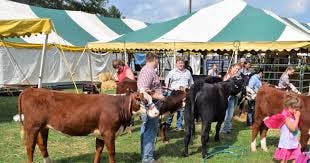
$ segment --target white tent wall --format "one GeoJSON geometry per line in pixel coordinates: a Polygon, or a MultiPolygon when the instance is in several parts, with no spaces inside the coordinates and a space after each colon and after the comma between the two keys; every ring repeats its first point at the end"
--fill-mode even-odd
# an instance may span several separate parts
{"type": "MultiPolygon", "coordinates": [[[[37,84],[37,80],[39,73],[40,61],[41,49],[29,49],[7,48],[10,53],[8,54],[4,47],[0,47],[0,85],[7,84],[30,84],[34,85],[37,84]],[[16,62],[16,63],[10,58],[9,54],[11,54],[16,62]],[[23,74],[18,70],[17,63],[23,73],[23,74]]],[[[55,47],[47,49],[45,56],[43,78],[43,83],[71,82],[70,78],[70,74],[66,64],[65,64],[63,56],[60,50],[55,47]]],[[[111,63],[115,56],[107,53],[103,55],[101,54],[95,54],[91,53],[92,59],[92,68],[93,80],[98,80],[98,74],[101,72],[109,72],[113,70],[111,63]]],[[[88,54],[87,52],[82,56],[74,74],[74,81],[90,81],[90,71],[88,58],[88,54]]],[[[65,56],[67,60],[72,71],[73,71],[78,62],[81,52],[69,52],[65,51],[65,56]]]]}

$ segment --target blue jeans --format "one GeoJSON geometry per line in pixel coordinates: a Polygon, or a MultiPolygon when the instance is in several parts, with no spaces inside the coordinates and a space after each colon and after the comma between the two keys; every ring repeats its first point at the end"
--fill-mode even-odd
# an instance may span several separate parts
{"type": "Polygon", "coordinates": [[[141,152],[142,162],[149,162],[153,160],[154,160],[155,145],[155,141],[157,134],[158,131],[159,117],[153,118],[148,117],[146,113],[145,113],[141,115],[142,122],[144,122],[141,125],[140,135],[141,145],[141,152]]]}
{"type": "Polygon", "coordinates": [[[232,120],[234,112],[235,106],[237,102],[237,97],[235,96],[229,96],[228,101],[228,106],[226,112],[225,118],[224,121],[224,125],[222,129],[222,132],[227,133],[227,132],[231,132],[232,128],[232,120]]]}
{"type": "Polygon", "coordinates": [[[253,100],[249,101],[248,106],[249,107],[247,115],[247,126],[252,126],[252,125],[254,122],[255,106],[255,102],[256,101],[253,100]]]}
{"type": "MultiPolygon", "coordinates": [[[[177,111],[177,119],[176,126],[178,129],[182,129],[183,125],[183,115],[184,111],[177,111]]],[[[170,116],[166,121],[167,127],[170,127],[172,123],[174,115],[175,114],[171,114],[170,116]]]]}

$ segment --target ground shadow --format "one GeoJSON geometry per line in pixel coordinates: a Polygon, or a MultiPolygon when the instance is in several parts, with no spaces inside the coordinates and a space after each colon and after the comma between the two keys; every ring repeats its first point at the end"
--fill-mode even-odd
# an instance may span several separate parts
{"type": "MultiPolygon", "coordinates": [[[[213,126],[211,130],[208,144],[208,148],[209,152],[220,152],[226,150],[228,147],[233,145],[238,139],[239,132],[243,130],[249,130],[249,128],[245,127],[245,123],[243,122],[238,121],[234,120],[233,122],[234,130],[229,134],[224,134],[226,135],[221,134],[220,138],[220,142],[216,142],[214,141],[215,129],[213,126]],[[212,149],[216,147],[222,147],[215,150],[212,149]]],[[[171,139],[179,139],[173,143],[170,143],[165,145],[161,147],[155,152],[159,159],[161,156],[176,157],[183,157],[182,153],[184,149],[183,136],[184,138],[184,131],[180,132],[172,133],[170,132],[168,137],[171,139]]],[[[201,127],[196,127],[196,130],[195,135],[192,140],[198,140],[199,147],[195,149],[196,148],[191,148],[192,142],[189,147],[190,151],[190,155],[194,155],[198,153],[201,153],[201,144],[200,140],[201,132],[201,127]]]]}
{"type": "MultiPolygon", "coordinates": [[[[86,153],[88,154],[83,154],[81,155],[64,158],[57,160],[52,160],[56,163],[60,163],[77,162],[93,162],[95,153],[86,153]]],[[[141,157],[139,153],[116,152],[116,162],[132,163],[136,163],[141,161],[140,157],[141,157]]],[[[108,156],[107,152],[104,151],[101,155],[101,162],[108,162],[108,156]]]]}
{"type": "Polygon", "coordinates": [[[12,122],[13,120],[13,116],[17,114],[18,112],[17,105],[17,101],[18,97],[16,96],[0,96],[0,123],[8,122],[12,122]]]}

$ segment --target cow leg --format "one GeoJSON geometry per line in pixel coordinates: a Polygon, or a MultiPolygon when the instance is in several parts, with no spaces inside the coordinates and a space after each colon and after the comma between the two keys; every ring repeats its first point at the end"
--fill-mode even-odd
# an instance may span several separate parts
{"type": "Polygon", "coordinates": [[[300,140],[301,146],[301,151],[307,151],[307,143],[309,139],[309,128],[305,127],[301,127],[301,136],[300,140]]]}
{"type": "Polygon", "coordinates": [[[185,130],[184,139],[184,147],[183,156],[188,157],[189,153],[188,155],[188,149],[189,143],[191,139],[194,125],[195,125],[195,120],[193,119],[191,119],[189,109],[185,109],[184,114],[184,126],[185,130]]]}
{"type": "Polygon", "coordinates": [[[207,149],[207,143],[209,139],[209,134],[211,127],[211,122],[207,121],[202,121],[203,125],[202,123],[202,134],[201,138],[202,146],[202,156],[204,159],[207,155],[208,150],[207,149]]]}
{"type": "Polygon", "coordinates": [[[94,163],[100,163],[100,156],[103,150],[104,146],[104,141],[100,139],[96,138],[96,149],[94,163]]]}
{"type": "Polygon", "coordinates": [[[49,129],[45,128],[43,129],[41,129],[38,134],[37,141],[37,145],[38,143],[39,148],[44,159],[44,163],[50,163],[52,162],[50,158],[49,159],[49,155],[47,149],[47,145],[48,135],[49,129]]]}
{"type": "Polygon", "coordinates": [[[160,137],[163,143],[167,144],[168,143],[169,143],[167,139],[167,125],[165,121],[164,123],[160,123],[160,137]]]}
{"type": "Polygon", "coordinates": [[[104,141],[106,145],[109,156],[109,163],[115,163],[115,134],[111,132],[106,132],[108,133],[104,133],[104,141]]]}
{"type": "Polygon", "coordinates": [[[251,151],[254,152],[256,151],[256,138],[258,134],[262,121],[263,120],[255,120],[253,125],[252,128],[252,132],[251,147],[251,151]]]}
{"type": "Polygon", "coordinates": [[[262,124],[260,130],[261,145],[261,147],[263,150],[263,151],[267,152],[268,150],[266,142],[266,137],[268,129],[264,124],[262,124]]]}
{"type": "Polygon", "coordinates": [[[28,163],[32,163],[33,161],[33,155],[35,148],[37,138],[39,130],[40,129],[34,128],[29,128],[31,129],[27,128],[27,130],[25,127],[26,133],[26,143],[27,157],[27,161],[28,163]]]}
{"type": "Polygon", "coordinates": [[[219,134],[221,126],[223,121],[218,121],[216,127],[216,133],[214,138],[216,142],[219,142],[220,140],[219,134]]]}

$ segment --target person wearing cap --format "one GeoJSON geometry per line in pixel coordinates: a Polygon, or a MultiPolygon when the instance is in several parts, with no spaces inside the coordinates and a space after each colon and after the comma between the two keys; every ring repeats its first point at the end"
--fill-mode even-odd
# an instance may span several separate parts
{"type": "Polygon", "coordinates": [[[249,101],[249,107],[247,115],[247,126],[252,126],[253,122],[254,122],[255,104],[255,99],[258,91],[262,85],[262,80],[261,82],[263,75],[263,69],[259,69],[254,75],[252,75],[246,88],[246,90],[247,96],[246,96],[249,101]]]}

